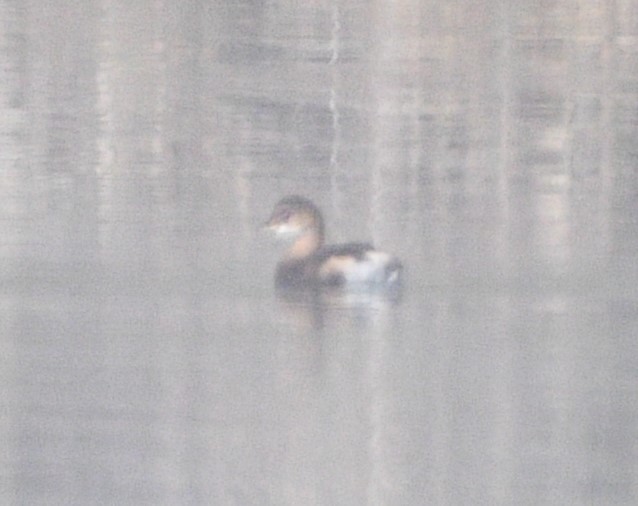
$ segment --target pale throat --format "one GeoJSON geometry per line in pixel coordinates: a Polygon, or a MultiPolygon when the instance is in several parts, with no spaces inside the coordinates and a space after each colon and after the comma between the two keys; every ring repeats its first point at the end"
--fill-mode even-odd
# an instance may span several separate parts
{"type": "Polygon", "coordinates": [[[323,241],[322,235],[317,230],[309,230],[297,239],[295,241],[287,252],[286,256],[290,259],[301,259],[309,256],[316,252],[322,245],[323,241]]]}

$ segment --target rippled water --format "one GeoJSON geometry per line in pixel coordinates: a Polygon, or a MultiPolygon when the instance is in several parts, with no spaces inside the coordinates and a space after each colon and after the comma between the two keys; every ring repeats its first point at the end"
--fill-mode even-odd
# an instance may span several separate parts
{"type": "Polygon", "coordinates": [[[636,2],[561,2],[510,6],[488,2],[256,2],[68,1],[55,4],[0,2],[0,407],[0,502],[7,504],[388,504],[579,504],[632,505],[638,502],[638,28],[636,2]],[[259,228],[280,196],[295,192],[311,197],[323,208],[332,241],[369,240],[403,258],[408,278],[399,303],[364,293],[327,294],[319,300],[276,295],[271,278],[280,250],[259,228]]]}

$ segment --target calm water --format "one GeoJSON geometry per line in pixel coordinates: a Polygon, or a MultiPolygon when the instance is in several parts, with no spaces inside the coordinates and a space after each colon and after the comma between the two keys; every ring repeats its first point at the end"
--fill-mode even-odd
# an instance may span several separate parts
{"type": "Polygon", "coordinates": [[[72,1],[44,4],[0,1],[0,315],[0,502],[4,504],[427,505],[635,505],[638,500],[638,7],[631,0],[527,3],[384,1],[72,1]],[[259,230],[275,201],[291,191],[312,197],[325,212],[330,240],[370,240],[404,259],[408,279],[400,302],[357,293],[314,301],[276,295],[271,279],[280,248],[259,230]]]}

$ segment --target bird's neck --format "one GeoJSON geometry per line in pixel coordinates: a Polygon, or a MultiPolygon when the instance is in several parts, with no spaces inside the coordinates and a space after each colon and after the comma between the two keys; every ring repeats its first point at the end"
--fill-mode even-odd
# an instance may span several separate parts
{"type": "Polygon", "coordinates": [[[295,241],[287,252],[286,257],[291,260],[297,260],[306,258],[310,256],[320,249],[323,244],[324,239],[322,231],[313,229],[306,232],[295,241]]]}

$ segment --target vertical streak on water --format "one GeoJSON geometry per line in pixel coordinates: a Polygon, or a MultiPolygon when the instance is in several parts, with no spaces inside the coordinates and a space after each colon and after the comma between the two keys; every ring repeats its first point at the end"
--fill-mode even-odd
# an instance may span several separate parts
{"type": "Polygon", "coordinates": [[[156,0],[153,5],[155,10],[154,16],[155,25],[152,32],[153,55],[157,68],[157,94],[155,98],[155,112],[156,117],[155,126],[156,134],[152,141],[152,150],[156,161],[165,160],[164,146],[166,135],[165,129],[166,107],[168,93],[167,80],[168,76],[167,61],[167,50],[164,32],[162,23],[163,15],[167,10],[163,0],[156,0]]]}
{"type": "MultiPolygon", "coordinates": [[[[160,477],[169,502],[179,502],[176,492],[185,481],[184,474],[186,470],[182,464],[185,445],[183,432],[179,430],[180,420],[183,416],[184,378],[172,376],[169,372],[172,364],[183,364],[183,348],[179,339],[167,339],[164,346],[158,348],[151,360],[160,365],[155,379],[161,386],[163,403],[166,407],[162,419],[162,430],[153,431],[153,436],[162,448],[163,457],[152,464],[153,473],[160,477]]],[[[149,105],[149,114],[152,119],[153,128],[149,144],[153,169],[156,174],[166,170],[168,164],[167,141],[173,138],[169,123],[171,119],[167,109],[169,97],[169,59],[171,55],[165,35],[170,32],[165,20],[172,14],[164,0],[155,0],[148,7],[149,42],[151,62],[150,66],[155,84],[153,100],[149,105]]],[[[171,199],[168,195],[171,190],[166,183],[166,177],[157,177],[150,180],[154,187],[154,196],[163,202],[171,199]]],[[[159,315],[151,332],[159,334],[176,324],[169,318],[163,318],[171,312],[159,310],[159,315]]],[[[184,41],[172,39],[173,44],[180,46],[184,41]]],[[[173,308],[178,304],[172,301],[173,308]]]]}
{"type": "Polygon", "coordinates": [[[16,473],[12,469],[16,459],[11,447],[13,427],[16,423],[7,407],[16,405],[19,401],[15,387],[7,388],[7,385],[16,385],[16,364],[17,358],[15,340],[8,337],[13,335],[16,317],[20,312],[14,300],[3,297],[0,300],[0,311],[3,316],[0,320],[0,335],[7,336],[0,341],[0,381],[4,387],[0,391],[0,405],[4,406],[3,413],[0,417],[0,441],[4,443],[0,458],[0,465],[3,470],[3,495],[5,499],[11,496],[7,491],[13,491],[17,488],[14,482],[16,473]]]}
{"type": "MultiPolygon", "coordinates": [[[[20,63],[17,56],[13,62],[13,55],[20,54],[19,49],[5,36],[0,39],[0,160],[3,166],[0,172],[0,211],[3,217],[16,215],[19,211],[19,203],[23,201],[11,197],[12,189],[18,184],[16,171],[7,169],[15,169],[15,163],[20,157],[18,144],[14,129],[20,122],[18,101],[10,98],[19,93],[19,75],[20,63]]],[[[6,407],[17,405],[16,388],[6,388],[7,385],[15,385],[16,365],[15,341],[11,337],[13,333],[14,321],[19,311],[15,299],[1,295],[0,299],[0,383],[5,387],[0,390],[0,406],[4,407],[0,420],[0,442],[4,443],[0,458],[0,465],[3,470],[3,495],[5,499],[13,498],[10,492],[17,488],[14,483],[15,473],[11,471],[15,458],[11,444],[13,427],[16,423],[6,407]]],[[[19,243],[15,225],[11,227],[9,219],[3,219],[0,225],[0,234],[2,238],[0,253],[1,257],[17,258],[19,243]]],[[[9,9],[6,2],[0,2],[0,19],[6,25],[0,33],[9,35],[13,34],[10,26],[15,27],[18,15],[9,9]]],[[[0,267],[0,273],[5,274],[7,267],[4,263],[0,267]]]]}
{"type": "Polygon", "coordinates": [[[512,466],[508,464],[515,460],[512,455],[512,448],[516,448],[513,428],[515,424],[515,409],[513,402],[514,354],[512,348],[512,341],[509,337],[514,319],[510,296],[505,296],[498,299],[495,314],[495,336],[499,336],[495,344],[495,351],[499,356],[495,363],[496,367],[491,383],[494,412],[494,425],[491,432],[493,440],[491,446],[493,454],[494,468],[494,477],[490,480],[491,494],[497,504],[504,504],[512,495],[512,485],[514,478],[512,466]]]}
{"type": "Polygon", "coordinates": [[[111,87],[109,79],[110,75],[111,55],[111,46],[109,42],[107,25],[109,21],[109,13],[112,12],[111,5],[111,0],[103,0],[101,8],[102,16],[100,25],[102,33],[98,35],[98,46],[99,50],[96,74],[96,109],[99,121],[99,131],[96,137],[96,149],[98,158],[95,171],[102,175],[111,171],[114,156],[113,149],[114,121],[112,104],[111,87]]]}
{"type": "MultiPolygon", "coordinates": [[[[4,26],[0,32],[4,35],[0,40],[0,164],[0,214],[3,218],[0,222],[0,255],[19,258],[20,252],[19,227],[9,217],[19,215],[24,209],[24,199],[17,198],[21,178],[20,163],[25,157],[19,139],[26,123],[24,119],[24,94],[22,83],[25,65],[23,59],[25,43],[22,38],[17,36],[23,28],[17,9],[11,9],[6,2],[0,2],[0,19],[4,26]]],[[[5,264],[0,267],[0,272],[7,268],[5,264]]],[[[10,335],[3,332],[1,335],[10,335]]]]}
{"type": "Polygon", "coordinates": [[[110,234],[109,225],[113,222],[109,219],[110,211],[108,203],[112,201],[111,195],[114,193],[112,176],[114,171],[115,159],[114,147],[115,143],[115,121],[113,105],[113,86],[111,81],[114,70],[112,54],[113,47],[109,35],[111,31],[109,26],[113,10],[112,5],[112,0],[103,0],[101,8],[102,16],[100,23],[102,33],[98,35],[96,71],[96,109],[98,117],[98,131],[96,135],[96,172],[99,179],[97,210],[97,236],[98,244],[102,246],[108,243],[110,234]]]}
{"type": "Polygon", "coordinates": [[[370,467],[366,492],[367,504],[372,505],[385,505],[384,490],[388,483],[387,470],[384,465],[391,458],[384,447],[385,432],[383,428],[385,423],[384,419],[392,409],[387,383],[384,379],[384,368],[389,352],[387,339],[379,328],[375,327],[375,331],[369,346],[367,373],[370,392],[370,411],[369,416],[370,420],[369,451],[370,467]]]}
{"type": "Polygon", "coordinates": [[[13,20],[17,17],[9,10],[3,1],[0,5],[0,20],[4,21],[5,27],[1,32],[10,36],[0,40],[0,122],[0,160],[4,163],[8,161],[13,162],[19,159],[19,145],[14,134],[22,122],[22,109],[17,106],[22,104],[23,100],[21,96],[20,77],[17,70],[21,67],[18,59],[21,52],[21,38],[16,36],[10,37],[14,23],[11,23],[7,20],[13,20]]]}
{"type": "Polygon", "coordinates": [[[450,408],[450,397],[447,385],[447,380],[453,359],[452,350],[446,343],[448,338],[448,328],[450,317],[450,309],[448,300],[441,300],[433,314],[431,346],[431,352],[436,358],[431,374],[432,404],[431,428],[432,438],[429,445],[431,468],[431,495],[433,499],[432,504],[449,504],[448,492],[451,470],[451,457],[450,447],[452,443],[452,437],[450,429],[452,425],[452,416],[450,408]]]}
{"type": "MultiPolygon", "coordinates": [[[[369,77],[371,84],[371,121],[370,158],[371,162],[370,185],[370,210],[369,225],[373,241],[388,237],[391,229],[388,210],[395,203],[397,179],[403,168],[416,160],[412,135],[418,130],[420,107],[418,101],[419,93],[413,92],[418,85],[418,73],[403,70],[410,64],[413,70],[419,65],[419,55],[420,25],[414,22],[421,13],[421,2],[415,1],[398,4],[374,1],[372,9],[375,43],[371,48],[369,77]],[[405,97],[412,97],[412,101],[406,104],[405,97]]],[[[387,344],[393,332],[376,328],[370,340],[370,422],[369,458],[371,470],[368,478],[367,493],[368,504],[393,504],[405,487],[401,470],[407,448],[414,443],[410,438],[410,434],[402,433],[397,414],[403,408],[392,395],[391,378],[386,372],[391,361],[391,347],[387,344]]]]}
{"type": "MultiPolygon", "coordinates": [[[[501,100],[500,108],[498,164],[497,169],[497,197],[500,228],[495,249],[501,257],[501,264],[507,269],[511,267],[511,253],[508,239],[512,225],[511,212],[509,205],[510,197],[509,172],[513,157],[510,151],[512,136],[512,94],[513,82],[511,69],[513,64],[512,42],[513,36],[511,28],[512,12],[509,2],[505,1],[500,4],[499,12],[501,20],[499,24],[502,28],[500,36],[501,49],[498,74],[501,100]]],[[[495,426],[493,430],[493,447],[496,474],[491,481],[491,494],[499,503],[506,502],[510,494],[513,479],[511,467],[502,463],[511,462],[510,449],[514,447],[514,439],[512,417],[514,411],[511,392],[512,385],[511,356],[502,356],[498,363],[503,366],[496,372],[492,383],[495,414],[495,426]]],[[[511,313],[510,297],[503,297],[499,302],[499,308],[502,315],[502,335],[507,337],[511,313]]],[[[509,340],[504,336],[501,353],[509,352],[508,346],[509,340]]]]}
{"type": "Polygon", "coordinates": [[[330,47],[331,51],[331,58],[329,62],[331,69],[331,84],[329,106],[332,117],[333,138],[332,142],[330,160],[330,184],[333,209],[338,210],[338,181],[339,161],[338,159],[341,139],[340,124],[340,115],[338,105],[338,94],[337,94],[340,48],[340,35],[341,29],[339,5],[335,2],[332,9],[332,27],[330,47]]]}
{"type": "Polygon", "coordinates": [[[614,131],[612,125],[612,110],[613,106],[612,93],[612,81],[615,43],[613,39],[615,31],[616,9],[616,4],[612,1],[604,7],[606,15],[604,20],[602,48],[600,65],[602,77],[601,95],[601,115],[599,132],[602,137],[601,142],[600,171],[599,175],[601,188],[598,194],[601,201],[598,208],[604,210],[603,214],[605,223],[600,229],[607,235],[604,239],[604,253],[608,255],[610,244],[610,235],[611,226],[609,222],[610,216],[609,212],[613,179],[612,175],[613,171],[614,131]]]}
{"type": "Polygon", "coordinates": [[[510,152],[512,132],[512,76],[511,69],[513,62],[512,48],[511,17],[511,11],[509,7],[509,2],[502,2],[500,10],[502,31],[501,36],[501,50],[499,84],[501,91],[500,120],[500,133],[499,159],[497,171],[497,197],[502,228],[498,239],[499,243],[497,251],[504,256],[501,260],[508,267],[511,259],[507,239],[511,225],[511,214],[509,206],[509,167],[512,162],[513,158],[510,152]]]}
{"type": "MultiPolygon", "coordinates": [[[[390,479],[388,475],[388,456],[385,449],[387,433],[385,416],[388,410],[388,401],[383,378],[383,365],[387,358],[387,348],[379,332],[375,332],[370,344],[370,357],[368,361],[370,397],[370,430],[368,454],[370,461],[370,468],[366,490],[367,505],[382,505],[387,503],[385,493],[390,485],[390,479]]],[[[371,58],[372,94],[374,94],[373,125],[374,130],[370,139],[372,172],[369,177],[371,185],[370,224],[373,241],[376,242],[374,222],[377,214],[376,203],[381,187],[383,164],[379,141],[382,136],[379,123],[383,114],[384,82],[379,78],[382,74],[381,70],[386,58],[385,49],[394,35],[392,31],[393,27],[387,21],[391,14],[386,10],[392,8],[380,2],[375,7],[379,10],[374,13],[375,29],[380,33],[386,33],[386,38],[376,40],[371,58]]]]}

